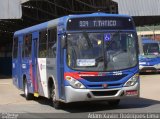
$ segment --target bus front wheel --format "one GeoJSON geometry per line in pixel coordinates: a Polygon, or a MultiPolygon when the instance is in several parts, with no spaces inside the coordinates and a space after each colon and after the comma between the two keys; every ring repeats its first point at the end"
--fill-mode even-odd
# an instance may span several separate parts
{"type": "Polygon", "coordinates": [[[56,92],[54,84],[51,89],[51,93],[52,105],[55,109],[60,109],[62,104],[61,103],[61,102],[56,100],[56,92]]]}
{"type": "Polygon", "coordinates": [[[119,105],[120,101],[120,99],[116,99],[118,100],[112,100],[108,101],[108,104],[113,107],[115,107],[119,105]]]}

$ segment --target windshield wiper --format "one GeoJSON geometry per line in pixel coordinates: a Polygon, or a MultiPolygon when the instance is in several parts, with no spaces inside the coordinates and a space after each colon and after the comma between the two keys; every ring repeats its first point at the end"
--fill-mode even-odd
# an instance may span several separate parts
{"type": "Polygon", "coordinates": [[[96,62],[98,63],[104,61],[104,57],[103,56],[99,56],[101,57],[96,58],[96,62]]]}
{"type": "Polygon", "coordinates": [[[90,39],[87,33],[88,32],[83,31],[82,33],[85,38],[87,42],[88,46],[92,48],[93,47],[90,39]]]}

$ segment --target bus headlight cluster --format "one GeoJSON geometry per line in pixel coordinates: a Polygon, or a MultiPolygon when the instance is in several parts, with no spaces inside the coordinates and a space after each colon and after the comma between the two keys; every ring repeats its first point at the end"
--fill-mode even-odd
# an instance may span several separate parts
{"type": "Polygon", "coordinates": [[[139,74],[136,74],[128,80],[124,85],[125,87],[134,86],[137,82],[139,78],[139,74]]]}
{"type": "Polygon", "coordinates": [[[156,64],[154,65],[160,67],[160,63],[156,64]]]}
{"type": "Polygon", "coordinates": [[[84,89],[85,87],[82,83],[70,76],[66,76],[66,79],[72,87],[79,89],[84,89]]]}

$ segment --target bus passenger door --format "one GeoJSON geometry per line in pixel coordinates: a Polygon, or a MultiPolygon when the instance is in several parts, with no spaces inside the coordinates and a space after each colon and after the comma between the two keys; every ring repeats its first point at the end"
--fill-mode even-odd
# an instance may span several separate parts
{"type": "Polygon", "coordinates": [[[13,49],[12,62],[12,73],[13,83],[17,88],[18,86],[18,70],[17,72],[18,68],[17,66],[18,64],[18,37],[15,37],[13,43],[13,49]]]}
{"type": "Polygon", "coordinates": [[[38,93],[38,84],[37,69],[37,57],[38,53],[37,55],[38,51],[37,53],[38,44],[37,46],[39,36],[39,32],[34,32],[32,35],[32,67],[30,68],[32,68],[31,72],[32,74],[31,78],[33,82],[33,88],[34,96],[38,97],[39,96],[38,93]]]}
{"type": "Polygon", "coordinates": [[[23,88],[22,79],[22,50],[23,40],[23,36],[19,36],[18,39],[19,39],[18,42],[18,49],[17,62],[17,71],[18,83],[17,81],[18,85],[17,83],[18,88],[22,89],[23,88]]]}
{"type": "Polygon", "coordinates": [[[63,34],[60,35],[58,35],[58,42],[57,40],[58,44],[58,51],[57,55],[58,53],[57,57],[58,59],[57,60],[57,64],[61,64],[59,65],[57,65],[57,72],[58,70],[57,75],[57,79],[60,79],[58,80],[59,90],[59,98],[64,100],[65,98],[65,92],[64,87],[65,89],[64,82],[64,50],[61,45],[63,44],[61,43],[63,36],[64,38],[63,34]]]}

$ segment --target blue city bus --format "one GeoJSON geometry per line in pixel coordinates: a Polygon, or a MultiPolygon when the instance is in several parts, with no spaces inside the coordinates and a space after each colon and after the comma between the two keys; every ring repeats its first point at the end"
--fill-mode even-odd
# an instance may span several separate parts
{"type": "Polygon", "coordinates": [[[143,51],[139,56],[139,66],[140,72],[160,72],[160,54],[159,41],[154,40],[152,39],[146,38],[142,38],[142,43],[143,51]]]}
{"type": "Polygon", "coordinates": [[[42,96],[51,99],[55,108],[60,108],[63,103],[67,103],[83,101],[107,101],[109,105],[115,106],[119,104],[120,99],[130,97],[139,97],[139,73],[138,50],[138,38],[133,20],[130,16],[113,14],[99,13],[95,13],[91,14],[69,15],[37,25],[14,32],[13,49],[12,69],[13,73],[13,82],[16,87],[24,91],[25,98],[29,101],[33,96],[37,97],[42,96]]]}

